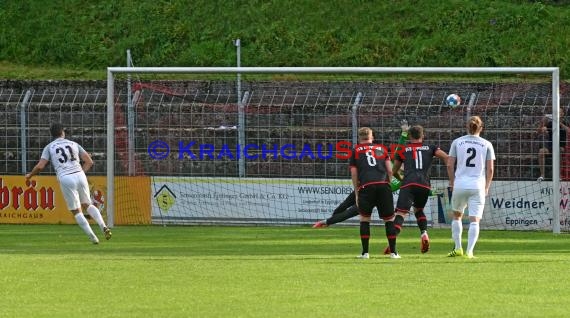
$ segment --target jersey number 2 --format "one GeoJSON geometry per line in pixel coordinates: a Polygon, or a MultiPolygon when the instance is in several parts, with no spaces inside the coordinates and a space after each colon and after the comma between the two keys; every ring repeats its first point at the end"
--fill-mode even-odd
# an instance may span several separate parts
{"type": "Polygon", "coordinates": [[[476,154],[476,149],[474,148],[468,148],[467,151],[468,154],[470,154],[466,161],[466,166],[469,167],[475,167],[475,164],[470,162],[475,158],[476,154]]]}
{"type": "Polygon", "coordinates": [[[67,154],[65,150],[65,149],[64,149],[60,147],[56,148],[56,153],[60,155],[60,159],[59,157],[58,160],[60,163],[65,163],[69,160],[69,161],[73,161],[77,160],[74,155],[72,150],[71,146],[65,146],[65,147],[67,150],[67,154]]]}

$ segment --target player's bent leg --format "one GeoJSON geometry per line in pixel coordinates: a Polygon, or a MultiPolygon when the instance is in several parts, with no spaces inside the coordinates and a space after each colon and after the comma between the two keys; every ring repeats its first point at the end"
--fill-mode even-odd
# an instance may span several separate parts
{"type": "Polygon", "coordinates": [[[341,212],[337,213],[333,213],[333,215],[329,218],[325,220],[318,221],[311,227],[316,228],[325,228],[331,225],[342,222],[346,220],[354,217],[359,215],[357,206],[355,205],[354,205],[341,212]]]}
{"type": "Polygon", "coordinates": [[[104,221],[99,209],[93,205],[89,203],[87,203],[81,204],[88,213],[96,222],[105,236],[106,240],[110,240],[112,236],[112,233],[110,229],[109,229],[104,221]]]}
{"type": "Polygon", "coordinates": [[[98,244],[99,240],[91,228],[81,209],[80,197],[85,193],[78,193],[76,186],[77,176],[75,173],[70,175],[65,175],[59,179],[60,187],[65,201],[69,211],[74,215],[76,222],[80,227],[87,235],[93,244],[98,244]]]}
{"type": "Polygon", "coordinates": [[[394,226],[396,230],[396,235],[399,235],[402,229],[403,224],[406,216],[407,214],[407,210],[403,210],[396,208],[394,220],[394,226]]]}
{"type": "Polygon", "coordinates": [[[327,219],[318,221],[312,225],[313,228],[325,228],[331,225],[341,222],[358,215],[358,209],[356,206],[356,200],[354,190],[333,212],[331,217],[327,219]]]}
{"type": "Polygon", "coordinates": [[[333,212],[333,216],[336,214],[341,213],[350,208],[351,207],[356,205],[356,198],[355,193],[353,190],[347,197],[333,212]]]}
{"type": "Polygon", "coordinates": [[[70,211],[74,214],[74,217],[77,223],[80,227],[87,235],[90,241],[94,244],[98,244],[99,240],[91,228],[87,220],[79,209],[78,209],[70,211]]]}
{"type": "Polygon", "coordinates": [[[90,203],[82,203],[82,207],[85,212],[86,210],[93,220],[95,220],[98,225],[102,231],[107,227],[103,219],[99,209],[90,203]]]}
{"type": "Polygon", "coordinates": [[[426,253],[429,251],[430,245],[429,236],[427,232],[427,219],[423,211],[423,207],[421,208],[415,208],[415,212],[414,214],[416,218],[418,226],[420,230],[420,237],[421,241],[420,248],[421,253],[426,253]]]}

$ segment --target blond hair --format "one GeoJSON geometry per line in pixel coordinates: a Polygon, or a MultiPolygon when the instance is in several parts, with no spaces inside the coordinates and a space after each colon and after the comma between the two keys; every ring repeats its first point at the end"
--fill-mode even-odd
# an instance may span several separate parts
{"type": "Polygon", "coordinates": [[[468,121],[467,126],[467,127],[469,134],[474,135],[480,133],[483,127],[483,123],[480,117],[478,116],[471,116],[468,121]]]}
{"type": "Polygon", "coordinates": [[[370,136],[371,132],[372,134],[372,129],[367,127],[363,127],[358,130],[358,136],[360,141],[363,140],[368,140],[370,136]]]}

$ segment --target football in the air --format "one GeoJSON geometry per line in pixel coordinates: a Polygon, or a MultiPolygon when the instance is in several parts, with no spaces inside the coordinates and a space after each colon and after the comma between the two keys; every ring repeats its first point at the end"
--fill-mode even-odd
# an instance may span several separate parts
{"type": "Polygon", "coordinates": [[[455,107],[460,105],[461,103],[461,99],[459,95],[455,94],[451,94],[446,97],[446,104],[451,107],[455,107]]]}

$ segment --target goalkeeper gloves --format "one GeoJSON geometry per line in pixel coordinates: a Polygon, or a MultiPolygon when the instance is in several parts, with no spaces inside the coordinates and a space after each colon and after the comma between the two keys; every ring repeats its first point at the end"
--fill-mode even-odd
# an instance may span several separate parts
{"type": "Polygon", "coordinates": [[[401,131],[402,129],[401,136],[407,138],[408,136],[408,131],[410,127],[406,119],[403,119],[400,123],[401,131]]]}
{"type": "Polygon", "coordinates": [[[401,181],[394,177],[393,176],[390,182],[390,187],[392,192],[394,192],[400,189],[401,183],[401,181]]]}
{"type": "Polygon", "coordinates": [[[404,131],[406,132],[408,131],[410,127],[406,119],[403,119],[400,123],[401,128],[404,133],[404,131]]]}

